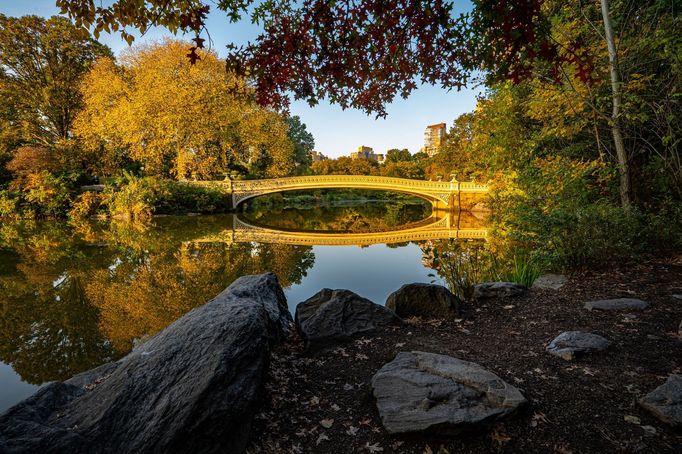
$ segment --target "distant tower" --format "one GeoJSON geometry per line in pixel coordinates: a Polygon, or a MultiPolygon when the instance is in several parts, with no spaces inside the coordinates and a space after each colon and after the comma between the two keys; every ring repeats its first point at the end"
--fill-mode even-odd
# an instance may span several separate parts
{"type": "Polygon", "coordinates": [[[430,158],[439,152],[439,147],[445,142],[445,137],[447,128],[445,123],[436,124],[427,126],[424,133],[424,146],[421,151],[426,152],[430,158]]]}

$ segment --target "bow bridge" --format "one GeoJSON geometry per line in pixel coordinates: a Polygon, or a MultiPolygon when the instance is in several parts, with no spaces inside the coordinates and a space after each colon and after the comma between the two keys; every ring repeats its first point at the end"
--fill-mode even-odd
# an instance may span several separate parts
{"type": "MultiPolygon", "coordinates": [[[[253,180],[193,181],[188,184],[218,189],[230,195],[232,200],[232,208],[236,208],[241,203],[249,199],[262,195],[287,191],[318,189],[363,189],[389,191],[411,194],[431,201],[436,209],[448,209],[464,206],[462,202],[462,195],[481,195],[488,192],[488,185],[473,182],[443,181],[431,181],[375,176],[351,175],[319,175],[308,176],[253,180]]],[[[466,198],[471,201],[471,196],[466,198]]]]}
{"type": "Polygon", "coordinates": [[[193,243],[208,243],[221,242],[230,244],[248,242],[314,246],[347,246],[351,245],[364,246],[375,244],[385,244],[446,239],[467,239],[486,240],[488,231],[482,226],[483,220],[476,217],[472,213],[463,218],[463,212],[435,210],[430,217],[421,221],[413,223],[392,231],[362,232],[349,232],[299,231],[284,230],[255,225],[241,219],[236,215],[232,215],[232,225],[221,232],[205,236],[191,241],[193,243]]]}

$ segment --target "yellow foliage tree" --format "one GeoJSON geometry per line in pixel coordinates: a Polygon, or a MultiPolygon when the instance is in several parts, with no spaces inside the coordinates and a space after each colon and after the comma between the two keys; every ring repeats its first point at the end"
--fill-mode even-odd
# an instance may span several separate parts
{"type": "Polygon", "coordinates": [[[133,48],[120,57],[120,66],[110,59],[100,59],[82,84],[85,108],[76,121],[76,132],[100,171],[107,174],[115,173],[128,160],[135,162],[149,175],[172,176],[178,178],[214,179],[224,175],[234,166],[253,169],[258,176],[283,176],[293,171],[294,146],[287,137],[287,125],[279,114],[257,106],[247,98],[249,90],[244,81],[226,72],[223,64],[214,52],[201,52],[201,59],[191,66],[186,57],[187,42],[166,40],[160,43],[133,48]],[[266,163],[260,167],[253,163],[266,163]]]}

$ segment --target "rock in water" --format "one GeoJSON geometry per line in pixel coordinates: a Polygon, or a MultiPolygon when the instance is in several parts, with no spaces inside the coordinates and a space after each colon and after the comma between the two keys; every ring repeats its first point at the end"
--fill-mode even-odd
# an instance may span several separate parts
{"type": "Polygon", "coordinates": [[[614,299],[591,301],[585,303],[584,307],[589,310],[615,311],[634,310],[642,310],[648,307],[648,303],[639,299],[629,298],[618,298],[614,299]]]}
{"type": "Polygon", "coordinates": [[[522,285],[510,282],[492,282],[490,283],[482,283],[474,286],[474,298],[477,299],[504,298],[522,296],[527,292],[528,288],[522,285]]]}
{"type": "Polygon", "coordinates": [[[639,404],[661,420],[675,427],[682,427],[682,375],[671,375],[664,384],[658,387],[648,394],[639,400],[639,404]]]}
{"type": "Polygon", "coordinates": [[[285,339],[291,319],[283,293],[274,274],[241,277],[210,302],[191,311],[138,347],[119,361],[107,364],[63,382],[52,383],[0,416],[0,452],[31,453],[123,453],[156,452],[182,453],[243,452],[249,439],[251,423],[259,399],[272,345],[285,339]]]}
{"type": "Polygon", "coordinates": [[[406,284],[390,295],[387,300],[385,306],[394,311],[399,317],[406,318],[414,316],[428,318],[444,318],[457,316],[461,311],[461,301],[445,287],[438,285],[420,283],[406,284]]]}
{"type": "Polygon", "coordinates": [[[600,351],[605,349],[611,344],[608,340],[601,336],[595,334],[578,331],[568,331],[560,334],[547,346],[547,351],[552,354],[560,357],[566,360],[571,360],[577,355],[594,351],[600,351]]]}
{"type": "Polygon", "coordinates": [[[355,335],[374,333],[379,328],[392,324],[400,323],[401,319],[392,311],[348,290],[323,289],[307,300],[297,305],[295,316],[296,327],[310,349],[322,348],[336,342],[347,340],[355,335]]]}
{"type": "Polygon", "coordinates": [[[562,275],[554,274],[546,274],[538,277],[533,283],[532,287],[535,288],[554,290],[558,290],[562,288],[565,284],[567,280],[566,276],[562,275]]]}
{"type": "Polygon", "coordinates": [[[520,391],[477,364],[442,355],[422,352],[400,352],[394,360],[384,365],[374,376],[371,382],[378,409],[383,425],[390,433],[427,432],[437,435],[453,435],[465,429],[474,429],[510,415],[527,402],[520,391]]]}

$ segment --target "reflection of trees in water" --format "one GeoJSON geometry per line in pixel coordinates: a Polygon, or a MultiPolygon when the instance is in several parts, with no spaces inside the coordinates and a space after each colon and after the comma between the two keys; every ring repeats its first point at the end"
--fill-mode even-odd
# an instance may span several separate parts
{"type": "Polygon", "coordinates": [[[394,202],[390,203],[372,202],[355,203],[347,205],[302,205],[294,208],[281,206],[265,209],[256,207],[248,210],[242,215],[246,221],[271,228],[289,230],[308,231],[349,232],[354,233],[388,231],[400,226],[424,219],[430,215],[430,207],[427,202],[410,200],[409,202],[394,202]]]}
{"type": "Polygon", "coordinates": [[[273,270],[284,287],[300,282],[315,260],[311,248],[282,245],[191,243],[191,239],[225,228],[226,219],[217,217],[157,219],[152,226],[137,226],[130,224],[88,223],[73,227],[54,223],[2,225],[0,235],[0,360],[11,364],[24,380],[35,383],[64,379],[117,357],[129,350],[134,338],[155,333],[191,309],[208,301],[239,276],[273,270]]]}
{"type": "Polygon", "coordinates": [[[0,273],[0,360],[11,364],[25,381],[36,384],[52,380],[65,379],[77,373],[112,359],[115,354],[109,343],[102,337],[98,328],[99,313],[85,297],[84,286],[92,267],[105,266],[112,256],[103,248],[84,248],[76,245],[69,236],[68,229],[51,224],[39,228],[29,225],[12,226],[5,224],[0,232],[0,260],[4,265],[0,273]]]}
{"type": "Polygon", "coordinates": [[[239,276],[272,271],[278,275],[281,284],[286,287],[299,282],[313,263],[314,259],[311,248],[280,245],[242,244],[205,243],[184,246],[166,252],[142,256],[122,262],[112,270],[99,270],[95,272],[86,288],[86,292],[94,305],[100,309],[101,317],[100,326],[103,333],[119,351],[128,351],[133,339],[157,332],[193,308],[204,303],[216,295],[239,276]]]}

